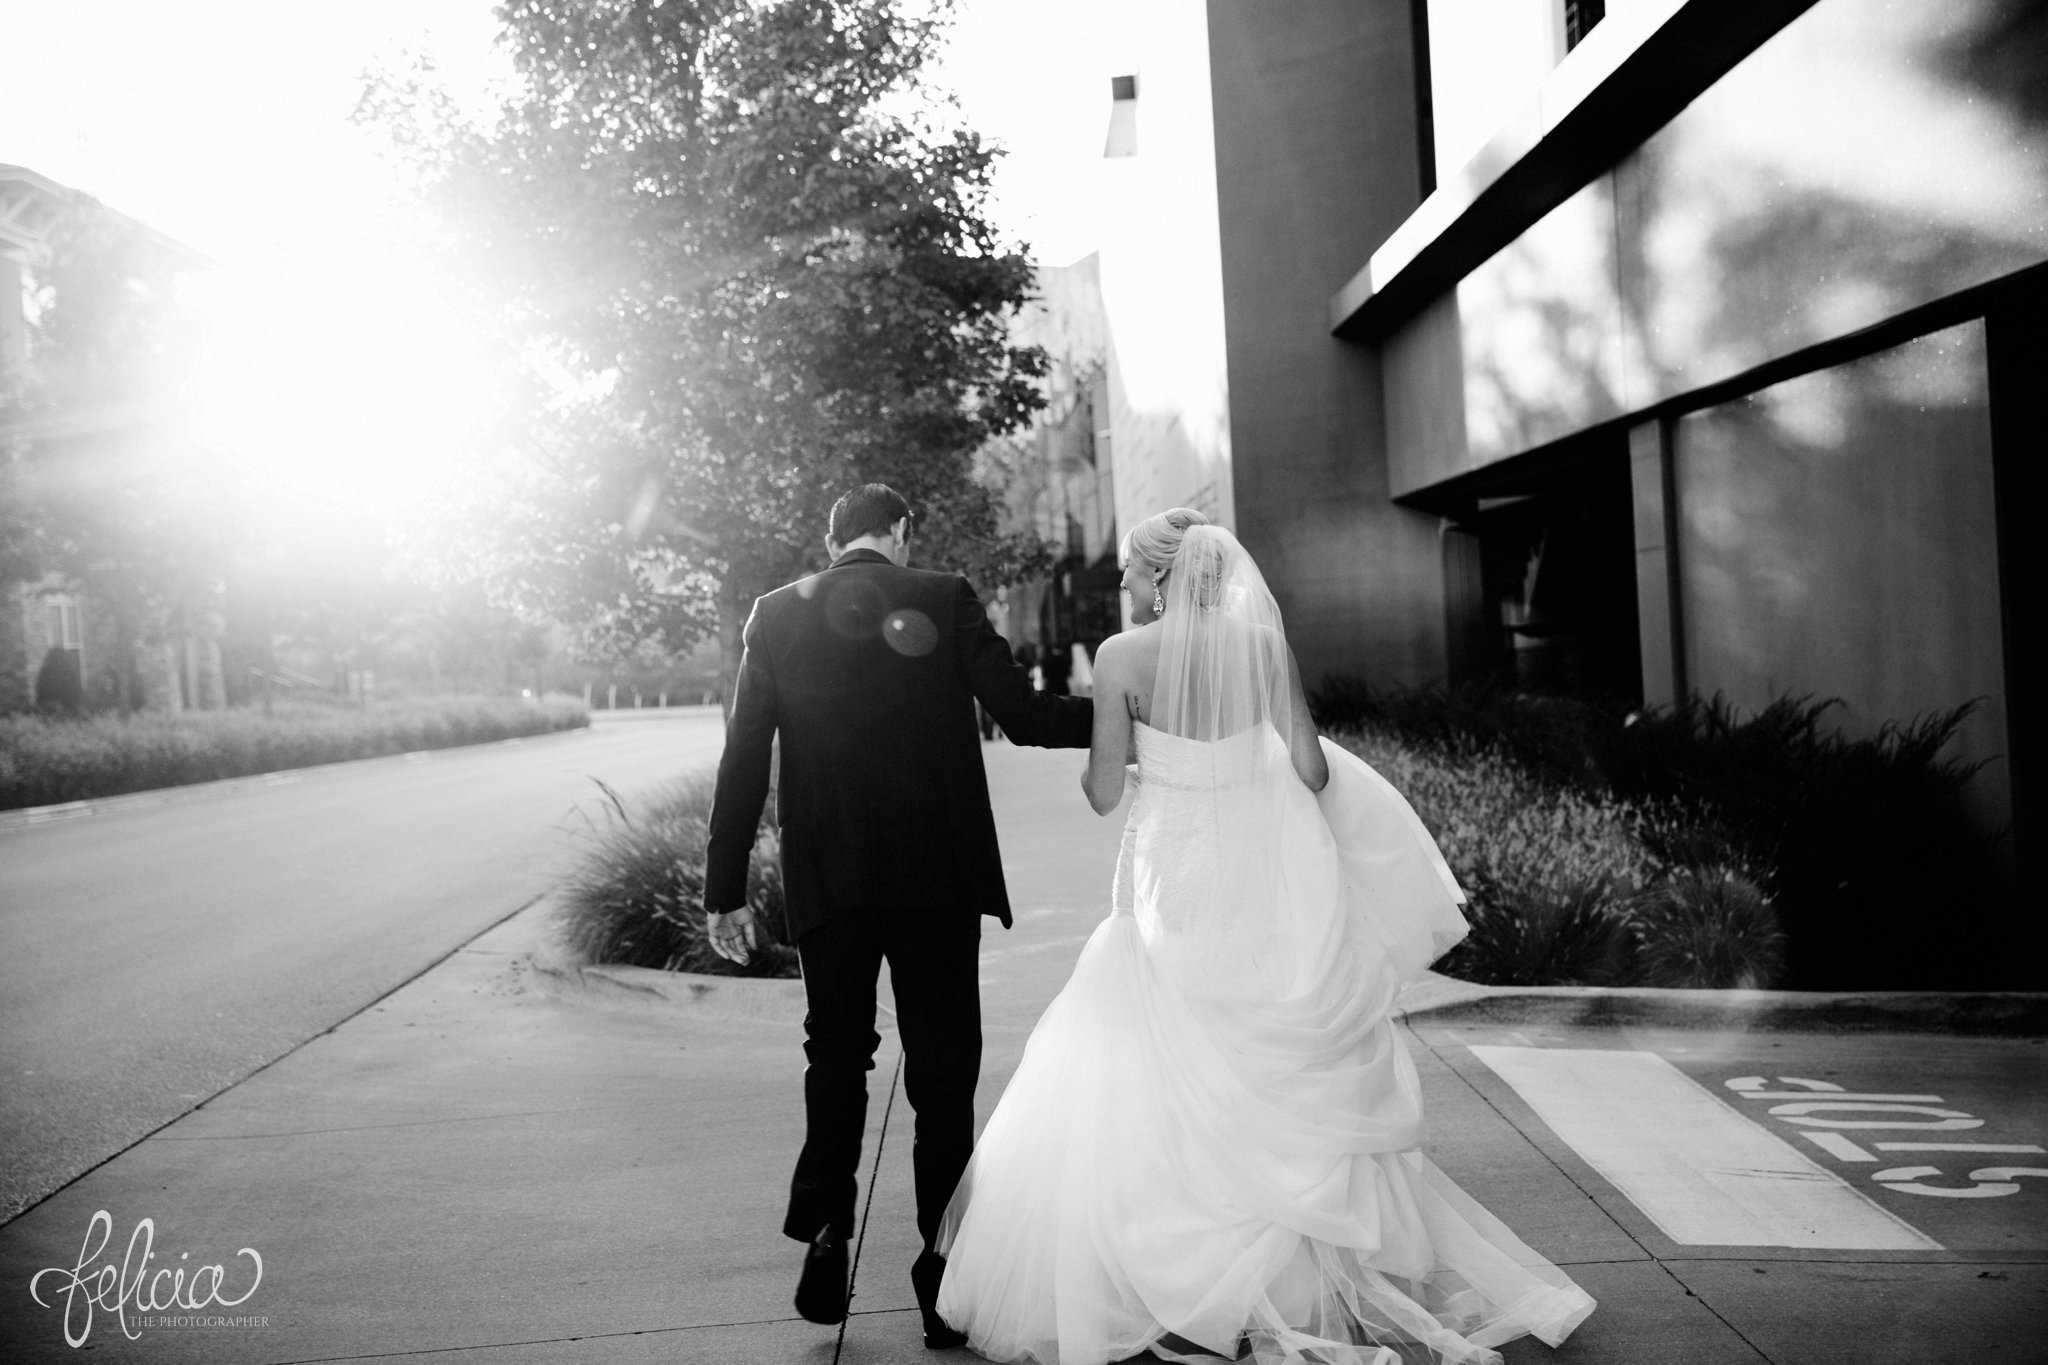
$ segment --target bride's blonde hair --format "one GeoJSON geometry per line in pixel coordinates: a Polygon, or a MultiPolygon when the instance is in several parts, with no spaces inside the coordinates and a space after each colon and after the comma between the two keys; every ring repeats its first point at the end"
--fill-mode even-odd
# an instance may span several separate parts
{"type": "Polygon", "coordinates": [[[1126,564],[1134,557],[1150,565],[1163,577],[1173,566],[1188,527],[1210,524],[1210,519],[1197,509],[1178,507],[1151,516],[1138,523],[1124,536],[1120,556],[1126,564]]]}
{"type": "Polygon", "coordinates": [[[1187,544],[1187,533],[1192,527],[1212,525],[1209,518],[1197,509],[1178,507],[1146,518],[1131,529],[1124,538],[1120,556],[1126,564],[1134,557],[1153,567],[1156,578],[1163,581],[1170,572],[1180,570],[1188,576],[1194,601],[1203,608],[1213,608],[1221,593],[1222,561],[1217,547],[1200,536],[1192,559],[1187,544]]]}

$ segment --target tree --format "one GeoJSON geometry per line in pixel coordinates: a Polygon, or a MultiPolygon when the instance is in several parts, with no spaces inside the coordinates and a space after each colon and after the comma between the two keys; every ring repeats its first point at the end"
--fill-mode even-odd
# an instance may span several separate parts
{"type": "Polygon", "coordinates": [[[938,39],[937,19],[911,16],[899,0],[508,0],[497,9],[519,79],[487,127],[465,118],[422,76],[372,85],[361,114],[391,129],[453,228],[456,246],[506,292],[517,321],[593,381],[586,395],[536,412],[528,473],[499,503],[484,553],[504,594],[624,648],[653,638],[678,651],[715,629],[731,676],[744,615],[753,597],[817,564],[830,500],[860,481],[889,481],[921,511],[920,562],[960,570],[986,589],[1044,568],[1050,557],[1035,537],[1000,533],[998,495],[974,479],[973,452],[1041,407],[1042,351],[1010,344],[1009,315],[1027,298],[1031,268],[1020,251],[1002,249],[982,210],[995,153],[971,133],[905,110],[938,39]]]}

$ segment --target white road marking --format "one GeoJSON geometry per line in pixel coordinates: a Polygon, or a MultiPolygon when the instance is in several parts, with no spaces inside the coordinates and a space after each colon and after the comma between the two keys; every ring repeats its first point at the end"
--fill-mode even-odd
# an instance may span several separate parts
{"type": "Polygon", "coordinates": [[[1793,1124],[1837,1128],[1896,1128],[1930,1130],[1951,1130],[1981,1127],[1985,1121],[1964,1111],[1921,1105],[1889,1103],[1851,1103],[1831,1100],[1805,1100],[1772,1106],[1768,1112],[1793,1124]],[[1818,1117],[1817,1113],[1835,1111],[1875,1112],[1886,1115],[1921,1115],[1931,1118],[1932,1122],[1907,1118],[1840,1118],[1818,1117]]]}
{"type": "Polygon", "coordinates": [[[1805,1130],[1801,1135],[1840,1160],[1848,1162],[1875,1162],[1879,1158],[1839,1132],[1805,1130]]]}
{"type": "MultiPolygon", "coordinates": [[[[2033,1144],[2003,1144],[1991,1143],[1894,1141],[1873,1143],[1879,1151],[1964,1152],[1975,1152],[2009,1154],[2042,1154],[2048,1150],[2033,1144]]],[[[1825,1134],[1807,1133],[1808,1137],[1817,1141],[1825,1134]]]]}
{"type": "Polygon", "coordinates": [[[1765,1246],[1878,1250],[1940,1250],[1940,1245],[1768,1130],[1727,1105],[1654,1052],[1510,1047],[1473,1045],[1469,1050],[1518,1092],[1550,1127],[1669,1237],[1682,1245],[1765,1246]]]}
{"type": "Polygon", "coordinates": [[[1880,1102],[1888,1104],[1940,1104],[1943,1098],[1937,1095],[1915,1094],[1886,1094],[1870,1093],[1787,1091],[1744,1091],[1735,1092],[1743,1099],[1794,1100],[1809,1101],[1823,1099],[1828,1103],[1851,1102],[1880,1102]]]}
{"type": "MultiPolygon", "coordinates": [[[[1841,1092],[1843,1088],[1838,1084],[1822,1080],[1787,1076],[1778,1076],[1777,1080],[1782,1084],[1800,1087],[1807,1091],[1826,1092],[1841,1092]]],[[[1762,1091],[1768,1083],[1763,1076],[1746,1076],[1726,1080],[1724,1084],[1727,1088],[1745,1093],[1762,1091]]]]}
{"type": "Polygon", "coordinates": [[[2021,1186],[2011,1181],[2014,1176],[2048,1177],[2048,1169],[2012,1167],[1981,1168],[1968,1173],[1974,1185],[1961,1187],[1931,1186],[1917,1183],[1917,1177],[1942,1175],[1940,1168],[1928,1166],[1894,1168],[1873,1173],[1872,1179],[1883,1182],[1892,1190],[1924,1196],[1947,1198],[1983,1198],[2004,1197],[2018,1192],[2021,1186]]]}

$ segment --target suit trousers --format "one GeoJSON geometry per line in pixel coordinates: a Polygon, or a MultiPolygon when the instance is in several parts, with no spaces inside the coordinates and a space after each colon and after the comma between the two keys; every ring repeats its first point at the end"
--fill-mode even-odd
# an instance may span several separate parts
{"type": "Polygon", "coordinates": [[[981,1057],[978,957],[981,915],[959,911],[895,911],[843,914],[805,933],[796,943],[806,992],[805,1141],[793,1175],[784,1233],[806,1243],[827,1225],[848,1242],[854,1233],[858,1167],[868,1101],[866,1080],[881,1039],[875,1029],[880,963],[889,962],[903,1062],[903,1086],[914,1115],[913,1164],[919,1232],[927,1252],[973,1149],[974,1097],[981,1057]]]}

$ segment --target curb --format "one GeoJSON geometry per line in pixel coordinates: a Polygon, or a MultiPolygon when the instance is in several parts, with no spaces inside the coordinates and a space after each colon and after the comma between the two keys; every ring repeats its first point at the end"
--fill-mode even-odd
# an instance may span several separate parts
{"type": "MultiPolygon", "coordinates": [[[[1913,1033],[2016,1038],[2048,1038],[2048,993],[1982,992],[1813,992],[1652,988],[1550,987],[1498,987],[1466,982],[1431,972],[1408,986],[1397,999],[1392,1016],[1417,1024],[1497,1024],[1767,1032],[1844,1033],[1913,1033]]],[[[594,1003],[677,1009],[697,1016],[801,1023],[807,1006],[801,979],[728,977],[616,965],[582,965],[535,956],[532,965],[558,992],[594,1003]]]]}
{"type": "Polygon", "coordinates": [[[693,703],[667,706],[625,707],[608,709],[592,708],[589,712],[592,725],[673,719],[701,718],[722,713],[717,703],[706,704],[693,703]]]}
{"type": "Polygon", "coordinates": [[[694,1017],[801,1024],[807,1008],[801,979],[728,977],[608,964],[584,965],[536,953],[528,959],[538,976],[560,997],[600,1005],[673,1009],[694,1017]]]}
{"type": "Polygon", "coordinates": [[[565,1004],[640,1010],[666,1010],[691,1018],[801,1024],[808,1006],[801,978],[741,977],[669,971],[635,966],[581,963],[560,932],[561,905],[552,892],[540,896],[507,923],[516,936],[500,946],[531,972],[530,983],[545,994],[565,1004]]]}
{"type": "Polygon", "coordinates": [[[1899,991],[1823,992],[1642,988],[1484,986],[1430,973],[1403,991],[1394,1012],[1412,1022],[1542,1024],[1583,1027],[1652,1027],[1738,1031],[1832,1033],[1918,1033],[2017,1038],[2048,1038],[2048,993],[1899,991]]]}

